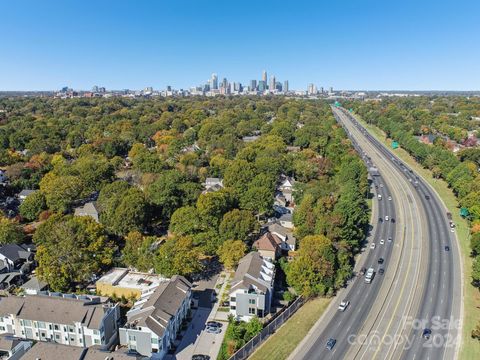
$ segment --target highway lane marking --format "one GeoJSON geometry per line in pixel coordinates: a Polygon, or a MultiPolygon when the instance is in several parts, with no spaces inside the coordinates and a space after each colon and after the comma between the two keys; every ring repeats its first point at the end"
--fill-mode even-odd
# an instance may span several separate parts
{"type": "MultiPolygon", "coordinates": [[[[409,201],[411,203],[413,202],[412,199],[408,193],[409,191],[411,194],[411,189],[402,182],[400,186],[401,192],[406,193],[409,201]]],[[[410,206],[408,209],[409,214],[413,221],[413,223],[418,225],[418,219],[413,220],[412,212],[412,208],[410,206]]],[[[413,250],[410,254],[408,272],[409,273],[410,271],[411,260],[413,255],[413,250]]],[[[401,292],[402,295],[405,289],[407,276],[404,281],[401,292]]],[[[386,166],[392,168],[396,170],[392,165],[388,163],[383,159],[382,159],[386,164],[386,166]]],[[[412,226],[412,245],[414,244],[413,240],[414,230],[415,226],[412,226]]],[[[400,297],[396,304],[395,311],[396,312],[400,303],[400,297]]],[[[416,272],[418,278],[419,270],[419,266],[417,261],[416,272]]],[[[410,291],[408,298],[411,303],[412,295],[412,291],[410,291]]],[[[394,318],[392,318],[388,326],[389,329],[394,318]]],[[[372,145],[365,142],[369,147],[373,147],[372,145]]],[[[414,206],[415,210],[419,211],[417,206],[414,206]]],[[[411,246],[411,251],[412,250],[416,247],[411,246]]],[[[420,233],[422,233],[421,228],[419,226],[420,233]]],[[[375,355],[375,357],[379,350],[378,348],[375,355]]],[[[377,329],[378,327],[380,325],[377,325],[377,329]]],[[[383,320],[383,315],[382,318],[383,320]]]]}
{"type": "MultiPolygon", "coordinates": [[[[408,185],[406,187],[404,182],[401,182],[397,190],[400,193],[404,193],[409,196],[408,192],[412,193],[409,188],[408,185]]],[[[408,207],[408,211],[413,224],[418,224],[418,219],[414,219],[411,207],[408,207]]],[[[411,243],[411,250],[415,249],[413,245],[414,243],[414,231],[415,227],[412,225],[411,234],[412,232],[411,243]]],[[[385,163],[387,168],[393,168],[393,166],[385,161],[385,158],[380,160],[385,163]]],[[[411,265],[413,254],[412,250],[410,254],[409,264],[411,265]]],[[[402,288],[402,294],[404,293],[406,282],[404,281],[402,288]]],[[[365,140],[365,145],[371,148],[373,147],[373,144],[368,144],[365,140]]],[[[399,301],[397,301],[396,307],[395,311],[398,311],[399,301]]],[[[397,184],[392,184],[392,188],[397,188],[397,184]]],[[[390,285],[396,284],[398,284],[398,278],[396,281],[390,285]]],[[[410,272],[410,266],[409,266],[407,272],[410,272]]],[[[418,209],[415,205],[416,211],[418,209]]],[[[420,232],[421,234],[421,228],[419,228],[420,232]]],[[[418,265],[417,267],[417,274],[418,272],[418,265]]],[[[392,319],[389,326],[390,328],[391,323],[392,319]]],[[[382,308],[380,311],[383,312],[382,308]]],[[[411,296],[409,294],[409,299],[411,296]]],[[[382,316],[382,320],[383,318],[385,316],[382,316]]]]}

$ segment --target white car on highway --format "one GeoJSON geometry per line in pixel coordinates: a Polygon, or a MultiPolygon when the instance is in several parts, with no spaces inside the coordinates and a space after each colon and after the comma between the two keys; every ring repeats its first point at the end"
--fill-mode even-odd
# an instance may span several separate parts
{"type": "Polygon", "coordinates": [[[388,196],[388,200],[391,201],[392,199],[392,197],[390,196],[388,196]]]}
{"type": "Polygon", "coordinates": [[[345,300],[343,300],[339,305],[338,310],[342,312],[346,310],[349,305],[349,301],[345,300]]]}
{"type": "Polygon", "coordinates": [[[386,240],[382,239],[380,241],[380,245],[384,245],[385,241],[386,240]]]}
{"type": "Polygon", "coordinates": [[[375,249],[376,244],[375,243],[371,243],[370,248],[371,249],[375,249]]]}
{"type": "Polygon", "coordinates": [[[389,216],[385,216],[385,221],[389,221],[389,216]]]}

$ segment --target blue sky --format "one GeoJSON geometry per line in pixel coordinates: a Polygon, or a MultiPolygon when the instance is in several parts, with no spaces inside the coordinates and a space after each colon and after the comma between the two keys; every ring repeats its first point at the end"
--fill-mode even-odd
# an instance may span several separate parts
{"type": "Polygon", "coordinates": [[[212,72],[245,84],[251,79],[260,78],[263,68],[280,80],[289,79],[291,88],[304,89],[311,82],[319,86],[341,89],[421,89],[480,90],[480,1],[406,0],[401,1],[377,0],[312,1],[294,0],[289,1],[177,0],[163,1],[133,0],[33,1],[0,1],[0,90],[48,90],[68,86],[78,89],[89,89],[95,84],[112,89],[139,89],[150,85],[157,89],[170,85],[185,88],[205,82],[212,72]]]}

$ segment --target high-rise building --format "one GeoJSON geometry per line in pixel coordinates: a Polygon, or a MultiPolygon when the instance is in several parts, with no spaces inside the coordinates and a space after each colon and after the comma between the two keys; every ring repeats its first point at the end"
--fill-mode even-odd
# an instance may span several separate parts
{"type": "Polygon", "coordinates": [[[99,89],[97,85],[96,85],[92,87],[92,92],[97,93],[98,93],[99,90],[97,89],[99,89]]]}
{"type": "Polygon", "coordinates": [[[265,69],[262,74],[262,79],[265,83],[266,85],[267,83],[267,73],[265,69]]]}
{"type": "Polygon", "coordinates": [[[289,85],[288,80],[285,80],[284,83],[283,88],[283,92],[285,92],[285,93],[289,91],[289,85]]]}
{"type": "Polygon", "coordinates": [[[330,87],[330,91],[328,92],[333,93],[334,92],[333,89],[333,87],[330,87]]]}
{"type": "Polygon", "coordinates": [[[320,87],[320,93],[323,94],[324,92],[324,88],[322,87],[320,87]]]}
{"type": "Polygon", "coordinates": [[[309,84],[308,86],[307,93],[310,95],[315,95],[317,93],[317,89],[315,85],[313,84],[309,84]]]}
{"type": "Polygon", "coordinates": [[[270,91],[274,91],[276,87],[276,79],[274,75],[272,75],[270,79],[269,89],[270,91]]]}
{"type": "Polygon", "coordinates": [[[257,81],[255,80],[251,80],[250,83],[250,89],[251,91],[255,91],[257,88],[257,81]]]}
{"type": "Polygon", "coordinates": [[[218,89],[218,77],[216,73],[212,73],[210,83],[210,88],[213,89],[218,89]]]}
{"type": "Polygon", "coordinates": [[[280,92],[282,92],[282,85],[280,81],[276,81],[275,85],[275,89],[280,92]]]}
{"type": "Polygon", "coordinates": [[[258,82],[258,91],[262,92],[266,90],[267,88],[267,86],[266,81],[262,80],[258,82]]]}

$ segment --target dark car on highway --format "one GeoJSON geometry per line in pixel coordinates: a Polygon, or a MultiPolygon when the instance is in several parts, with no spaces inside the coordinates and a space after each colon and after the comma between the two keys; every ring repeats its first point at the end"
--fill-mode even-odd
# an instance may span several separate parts
{"type": "Polygon", "coordinates": [[[384,273],[384,269],[382,268],[381,267],[378,271],[379,275],[383,275],[384,273]]]}
{"type": "Polygon", "coordinates": [[[428,200],[430,199],[430,196],[429,195],[425,195],[425,199],[428,200]]]}
{"type": "Polygon", "coordinates": [[[331,338],[327,341],[326,348],[328,350],[332,350],[334,347],[336,343],[336,340],[332,338],[331,338]]]}
{"type": "Polygon", "coordinates": [[[446,246],[445,247],[445,251],[450,251],[450,247],[448,245],[446,246]]]}
{"type": "Polygon", "coordinates": [[[422,333],[422,337],[427,340],[431,337],[431,333],[432,333],[431,329],[427,328],[425,328],[422,333]]]}
{"type": "Polygon", "coordinates": [[[383,264],[384,263],[384,259],[383,258],[379,258],[378,261],[379,264],[383,264]]]}

